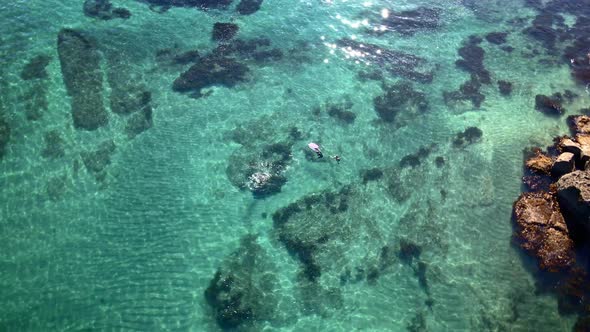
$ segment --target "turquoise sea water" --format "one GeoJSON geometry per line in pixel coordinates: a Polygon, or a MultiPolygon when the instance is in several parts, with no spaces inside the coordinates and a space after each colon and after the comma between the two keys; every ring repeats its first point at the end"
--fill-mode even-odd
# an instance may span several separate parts
{"type": "MultiPolygon", "coordinates": [[[[571,90],[579,96],[565,104],[569,115],[587,105],[588,93],[571,79],[567,62],[521,32],[538,13],[519,1],[498,0],[485,3],[444,0],[418,1],[266,0],[253,15],[239,15],[234,8],[206,10],[173,7],[161,13],[140,1],[112,1],[132,12],[130,19],[101,20],[84,16],[81,3],[70,1],[16,1],[0,3],[0,60],[0,115],[10,127],[10,137],[0,164],[0,331],[99,331],[103,330],[178,331],[215,331],[222,328],[204,294],[220,266],[255,289],[247,298],[263,308],[237,327],[237,331],[570,331],[577,317],[559,314],[554,296],[537,292],[528,259],[512,243],[511,207],[521,190],[523,148],[550,145],[552,137],[568,133],[564,118],[549,117],[535,110],[535,95],[571,90]],[[172,90],[172,82],[191,65],[173,65],[155,55],[162,49],[197,50],[203,56],[217,47],[210,33],[215,22],[233,22],[239,26],[238,39],[266,38],[284,57],[262,62],[235,57],[250,68],[246,80],[232,87],[212,85],[198,99],[172,90]],[[93,131],[75,129],[58,53],[57,36],[62,28],[75,29],[94,41],[99,55],[109,124],[93,131]],[[455,65],[460,47],[473,35],[482,37],[491,32],[508,32],[506,44],[515,49],[510,53],[484,39],[479,45],[485,50],[484,64],[494,83],[480,87],[485,99],[478,109],[468,101],[445,103],[442,92],[456,90],[470,75],[455,65]],[[265,145],[288,142],[291,155],[283,174],[287,180],[280,192],[260,199],[244,187],[249,178],[238,171],[251,163],[262,163],[265,145]],[[337,43],[344,38],[422,57],[433,76],[432,82],[417,82],[386,70],[368,56],[362,57],[337,43]],[[116,89],[139,84],[152,93],[153,126],[132,139],[124,132],[128,116],[110,112],[108,98],[116,89]],[[422,7],[439,9],[438,26],[418,29],[415,33],[371,33],[385,8],[399,12],[422,7]],[[426,112],[404,104],[392,123],[380,120],[373,101],[395,82],[409,82],[429,102],[426,112]],[[84,157],[110,139],[116,146],[100,175],[92,173],[84,157]],[[50,56],[46,78],[23,80],[20,73],[33,56],[50,56]],[[313,244],[313,264],[322,274],[315,279],[307,277],[305,248],[289,248],[285,238],[313,244]],[[305,196],[321,200],[297,212],[281,227],[276,212],[296,202],[303,208],[305,196]],[[456,135],[469,127],[479,127],[483,136],[473,144],[453,145],[456,135]],[[46,133],[58,132],[64,152],[47,158],[46,133]],[[351,124],[327,114],[333,104],[357,115],[351,124]],[[323,162],[308,153],[307,143],[317,141],[325,151],[323,162]],[[359,79],[359,72],[375,70],[384,76],[384,82],[359,79]],[[362,171],[377,168],[383,171],[381,179],[363,182],[362,171]],[[510,97],[499,94],[496,81],[507,80],[514,84],[510,97]],[[333,198],[347,201],[341,211],[329,210],[333,198]],[[406,160],[424,147],[428,153],[406,160]],[[339,164],[327,157],[336,154],[343,158],[339,164]]],[[[564,14],[565,24],[572,25],[576,18],[564,14]]]]}

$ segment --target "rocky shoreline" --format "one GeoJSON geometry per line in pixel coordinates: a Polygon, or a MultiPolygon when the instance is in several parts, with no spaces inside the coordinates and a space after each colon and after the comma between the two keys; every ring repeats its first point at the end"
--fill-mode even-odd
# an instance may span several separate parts
{"type": "Polygon", "coordinates": [[[537,275],[540,287],[556,293],[558,297],[558,306],[561,313],[575,313],[580,315],[573,331],[587,331],[590,327],[589,253],[590,225],[590,126],[590,117],[583,115],[567,117],[573,135],[554,138],[554,144],[543,151],[539,148],[525,150],[525,173],[523,180],[525,190],[514,204],[515,238],[517,243],[529,254],[535,258],[539,269],[534,271],[537,275]]]}

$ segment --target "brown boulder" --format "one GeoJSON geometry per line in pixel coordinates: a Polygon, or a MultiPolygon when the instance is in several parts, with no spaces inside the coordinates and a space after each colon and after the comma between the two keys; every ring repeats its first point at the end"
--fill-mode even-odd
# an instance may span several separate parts
{"type": "Polygon", "coordinates": [[[586,134],[590,134],[590,117],[585,115],[578,115],[576,116],[572,116],[568,117],[569,122],[572,129],[573,130],[577,133],[586,134]]]}
{"type": "Polygon", "coordinates": [[[575,171],[561,177],[556,183],[557,189],[557,196],[563,212],[577,225],[583,226],[586,230],[590,230],[590,225],[589,221],[590,213],[590,171],[575,171]]]}
{"type": "Polygon", "coordinates": [[[556,177],[558,177],[573,171],[575,167],[574,163],[575,161],[573,153],[568,152],[564,152],[558,156],[553,165],[551,170],[551,174],[556,177]]]}
{"type": "Polygon", "coordinates": [[[556,199],[548,193],[544,192],[537,192],[533,193],[523,193],[514,204],[514,212],[517,229],[516,235],[522,241],[520,246],[538,259],[540,268],[552,272],[556,272],[570,267],[575,263],[573,248],[573,241],[569,238],[569,234],[567,226],[561,213],[556,199]]]}
{"type": "Polygon", "coordinates": [[[549,174],[551,170],[553,164],[553,160],[548,156],[539,150],[537,150],[534,157],[529,158],[526,162],[526,167],[535,172],[549,174]]]}
{"type": "Polygon", "coordinates": [[[558,146],[560,150],[560,151],[573,153],[577,158],[581,155],[582,147],[579,143],[574,141],[570,138],[566,136],[563,137],[559,139],[558,146]]]}

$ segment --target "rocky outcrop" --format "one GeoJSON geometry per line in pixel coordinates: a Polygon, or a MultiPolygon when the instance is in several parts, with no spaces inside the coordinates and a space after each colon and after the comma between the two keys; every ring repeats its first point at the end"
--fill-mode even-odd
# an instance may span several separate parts
{"type": "Polygon", "coordinates": [[[536,149],[535,155],[527,160],[525,164],[527,168],[535,172],[546,174],[550,174],[552,167],[553,163],[553,159],[541,151],[536,149]]]}
{"type": "Polygon", "coordinates": [[[59,32],[57,45],[63,78],[68,93],[71,97],[71,110],[73,119],[74,127],[78,129],[93,130],[108,124],[108,115],[103,103],[103,83],[102,74],[100,66],[101,57],[94,41],[85,36],[81,32],[70,29],[63,29],[59,32]]]}
{"type": "Polygon", "coordinates": [[[525,193],[521,195],[514,205],[514,210],[517,227],[517,237],[522,241],[521,246],[539,260],[539,265],[542,269],[555,272],[570,267],[574,262],[573,241],[570,239],[567,226],[561,213],[557,200],[550,194],[542,192],[535,193],[525,193]]]}
{"type": "Polygon", "coordinates": [[[574,132],[581,134],[590,134],[590,116],[583,115],[579,115],[577,116],[572,116],[568,117],[568,121],[570,124],[570,126],[574,132]]]}
{"type": "Polygon", "coordinates": [[[556,182],[557,191],[557,195],[560,204],[566,212],[573,224],[578,225],[582,229],[590,234],[590,171],[582,170],[578,170],[563,176],[556,182]]]}
{"type": "MultiPolygon", "coordinates": [[[[563,313],[583,312],[589,307],[590,291],[586,259],[576,261],[576,257],[587,257],[589,252],[588,245],[590,238],[590,171],[586,170],[590,154],[590,136],[578,132],[574,138],[566,136],[554,138],[554,144],[544,152],[537,148],[527,152],[525,175],[523,181],[532,192],[523,193],[514,204],[514,217],[516,228],[515,236],[523,249],[536,258],[541,271],[539,285],[548,289],[557,294],[559,311],[563,313]]],[[[585,124],[581,121],[578,129],[582,130],[585,124]]]]}
{"type": "Polygon", "coordinates": [[[560,154],[555,161],[552,166],[551,171],[552,176],[557,178],[574,170],[574,154],[569,152],[565,152],[560,154]]]}

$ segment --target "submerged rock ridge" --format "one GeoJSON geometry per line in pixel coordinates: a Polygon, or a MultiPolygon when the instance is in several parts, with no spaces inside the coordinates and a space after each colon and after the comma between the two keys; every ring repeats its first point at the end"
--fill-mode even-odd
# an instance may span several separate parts
{"type": "Polygon", "coordinates": [[[240,247],[227,258],[218,269],[204,293],[205,298],[212,310],[216,321],[222,329],[232,329],[251,325],[258,321],[270,320],[273,316],[277,303],[274,291],[277,287],[277,281],[270,261],[263,249],[257,242],[257,237],[253,235],[246,235],[241,241],[240,247]]]}
{"type": "Polygon", "coordinates": [[[442,11],[440,8],[418,7],[419,8],[397,12],[393,10],[389,10],[389,14],[386,17],[380,16],[379,28],[372,29],[373,32],[380,34],[389,31],[394,31],[406,36],[410,36],[418,32],[437,29],[440,25],[442,11]]]}
{"type": "MultiPolygon", "coordinates": [[[[520,247],[537,260],[539,271],[534,271],[539,280],[539,285],[557,293],[560,313],[578,313],[586,316],[590,315],[590,293],[588,267],[588,242],[590,235],[590,136],[585,133],[583,124],[572,125],[573,137],[566,136],[554,138],[554,144],[545,151],[538,148],[525,151],[525,173],[523,180],[527,192],[522,193],[513,206],[513,217],[515,224],[515,238],[520,247]]],[[[574,116],[572,121],[579,119],[584,116],[574,116]]]]}
{"type": "Polygon", "coordinates": [[[107,124],[108,122],[108,115],[103,102],[103,75],[100,66],[101,57],[94,41],[85,36],[79,31],[71,29],[62,29],[58,35],[57,45],[63,78],[68,93],[71,97],[71,110],[74,127],[78,129],[89,130],[95,130],[107,124]]]}

